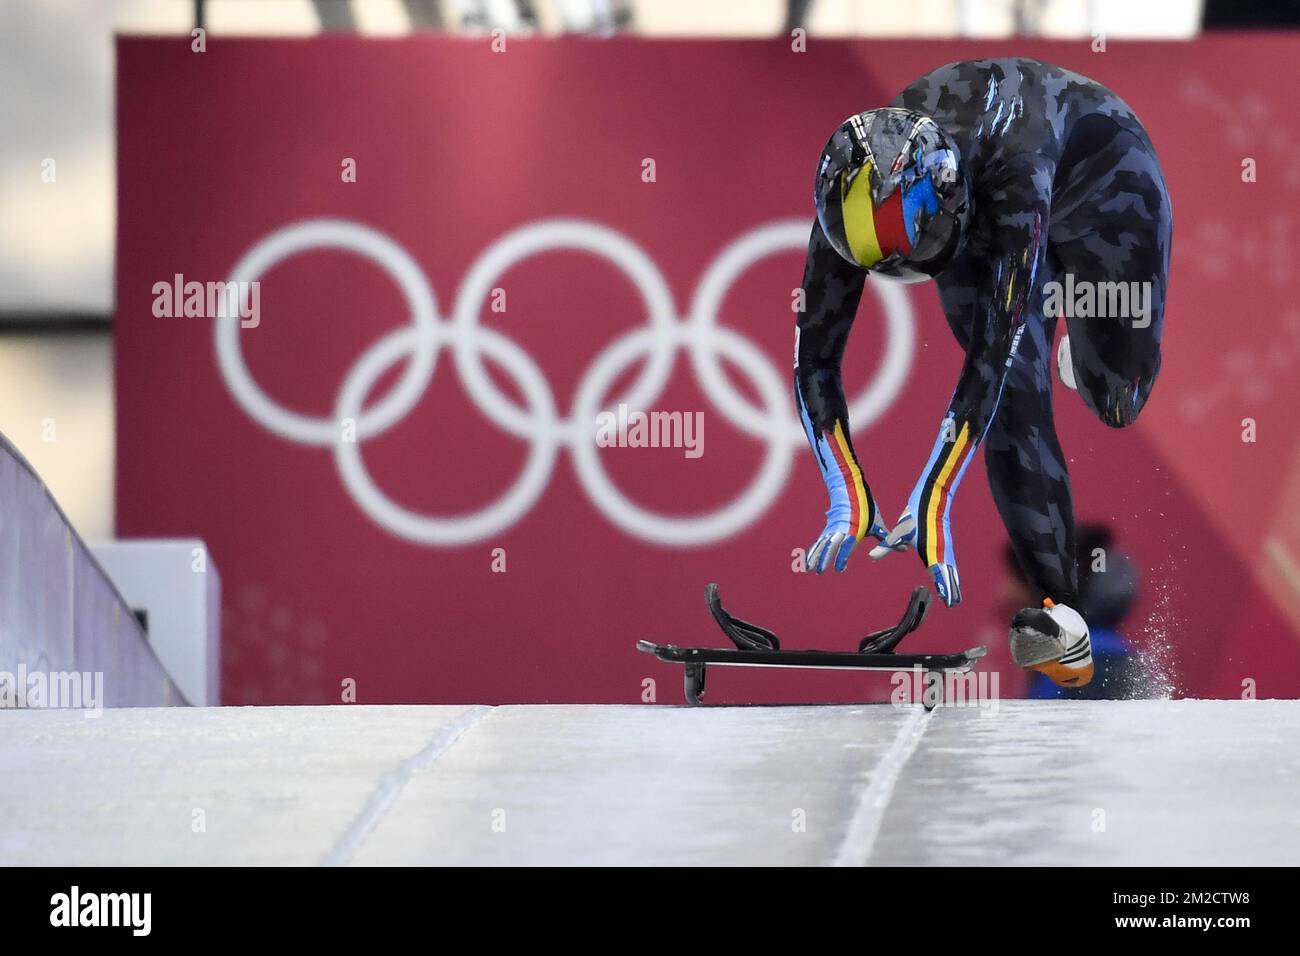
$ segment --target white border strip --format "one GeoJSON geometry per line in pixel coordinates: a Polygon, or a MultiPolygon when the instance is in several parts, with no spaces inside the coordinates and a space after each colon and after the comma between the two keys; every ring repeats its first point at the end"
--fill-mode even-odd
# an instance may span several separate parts
{"type": "Polygon", "coordinates": [[[442,730],[420,751],[380,778],[377,788],[357,816],[332,849],[321,861],[321,866],[337,866],[346,865],[395,802],[406,784],[414,774],[436,761],[472,726],[492,712],[493,708],[488,706],[477,706],[471,708],[442,730]]]}
{"type": "Polygon", "coordinates": [[[866,866],[871,854],[896,784],[907,762],[918,746],[933,713],[916,704],[916,709],[908,718],[891,745],[872,770],[870,782],[861,797],[844,839],[832,865],[837,866],[866,866]]]}

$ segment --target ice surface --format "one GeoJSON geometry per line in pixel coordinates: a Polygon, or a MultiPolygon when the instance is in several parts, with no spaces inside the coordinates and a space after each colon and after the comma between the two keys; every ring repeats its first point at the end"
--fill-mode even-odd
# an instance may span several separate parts
{"type": "Polygon", "coordinates": [[[995,712],[953,707],[932,713],[883,705],[817,707],[513,706],[490,708],[419,706],[109,710],[96,720],[66,710],[0,712],[0,865],[185,863],[522,864],[540,863],[951,864],[1300,864],[1300,701],[1001,702],[995,712]]]}

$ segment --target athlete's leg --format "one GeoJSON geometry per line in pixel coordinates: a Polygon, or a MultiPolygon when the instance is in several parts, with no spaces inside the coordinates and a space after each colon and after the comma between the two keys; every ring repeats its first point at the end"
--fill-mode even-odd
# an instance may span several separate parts
{"type": "Polygon", "coordinates": [[[1054,221],[1048,242],[1059,270],[1055,278],[1062,283],[1075,383],[1084,403],[1108,426],[1123,427],[1135,422],[1152,389],[1159,370],[1172,224],[1169,199],[1158,163],[1134,134],[1120,130],[1076,168],[1058,198],[1068,214],[1054,221]]]}
{"type": "Polygon", "coordinates": [[[1001,402],[983,443],[985,463],[991,489],[1018,562],[1039,599],[1048,598],[1057,603],[1078,607],[1073,506],[1066,461],[1057,437],[1052,410],[1051,358],[1055,319],[1031,318],[1025,325],[1017,351],[1007,375],[1001,402]]]}
{"type": "Polygon", "coordinates": [[[1072,497],[1065,459],[1057,439],[1051,406],[1051,364],[1055,319],[1046,317],[1041,310],[1027,320],[1004,387],[1003,400],[984,446],[990,483],[1019,564],[1043,605],[1022,609],[1013,618],[1009,637],[1012,660],[1021,667],[1042,673],[1061,686],[1083,686],[1091,681],[1094,669],[1087,624],[1078,612],[1077,571],[1072,497]]]}

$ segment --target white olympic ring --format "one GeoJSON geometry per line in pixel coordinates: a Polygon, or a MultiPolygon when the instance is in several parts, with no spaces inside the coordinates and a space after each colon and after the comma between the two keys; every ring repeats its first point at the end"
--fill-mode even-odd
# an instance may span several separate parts
{"type": "MultiPolygon", "coordinates": [[[[560,447],[569,446],[580,483],[597,509],[624,532],[653,543],[681,547],[711,543],[741,531],[763,514],[784,486],[794,448],[806,443],[787,382],[749,339],[717,322],[719,308],[736,278],[771,253],[805,249],[809,225],[805,220],[779,220],[748,231],[725,248],[704,271],[685,321],[678,320],[668,283],[641,247],[614,229],[579,219],[546,219],[516,228],[491,244],[469,268],[448,321],[439,317],[434,292],[421,269],[400,244],[366,225],[342,219],[315,219],[285,225],[256,242],[231,269],[230,282],[256,281],[283,259],[311,249],[344,249],[376,263],[396,281],[411,311],[411,324],[382,336],[351,366],[338,391],[332,417],[313,417],[277,405],[254,381],[240,351],[240,310],[223,305],[213,330],[218,368],[234,400],[263,428],[291,442],[331,448],[346,491],[374,522],[400,538],[427,545],[452,546],[476,542],[503,531],[528,512],[547,487],[560,447]],[[648,411],[663,392],[679,349],[687,348],[692,368],[706,395],[732,425],[769,445],[753,484],[732,501],[709,513],[684,516],[657,514],[631,501],[610,481],[600,462],[595,425],[605,391],[630,366],[645,357],[643,369],[618,403],[648,411]],[[532,443],[521,474],[499,499],[476,512],[447,516],[422,515],[395,503],[374,484],[361,457],[361,442],[389,428],[415,408],[431,381],[440,349],[450,348],[458,376],[477,407],[502,430],[532,443]],[[595,358],[578,385],[569,417],[560,418],[547,378],[531,356],[509,338],[480,324],[480,310],[501,275],[533,254],[557,249],[575,250],[608,260],[631,279],[646,306],[649,325],[626,332],[595,358]],[[484,367],[485,355],[514,379],[527,405],[523,408],[498,389],[484,367]],[[758,409],[734,388],[722,368],[723,357],[753,381],[763,406],[758,409]],[[365,399],[384,373],[404,360],[408,366],[388,393],[366,408],[365,399]],[[351,440],[343,440],[345,421],[353,424],[351,440]]],[[[850,420],[861,429],[879,417],[899,394],[912,364],[915,334],[910,299],[900,285],[872,276],[868,284],[883,305],[887,346],[871,383],[849,405],[850,420]]]]}

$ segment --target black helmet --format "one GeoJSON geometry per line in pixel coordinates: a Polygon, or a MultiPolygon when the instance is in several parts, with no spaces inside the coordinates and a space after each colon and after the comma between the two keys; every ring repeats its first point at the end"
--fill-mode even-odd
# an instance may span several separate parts
{"type": "Polygon", "coordinates": [[[955,143],[930,117],[907,109],[887,108],[866,111],[849,118],[835,131],[823,151],[817,170],[815,197],[818,220],[831,245],[848,261],[897,278],[925,278],[943,270],[960,249],[969,215],[968,189],[955,143]]]}

